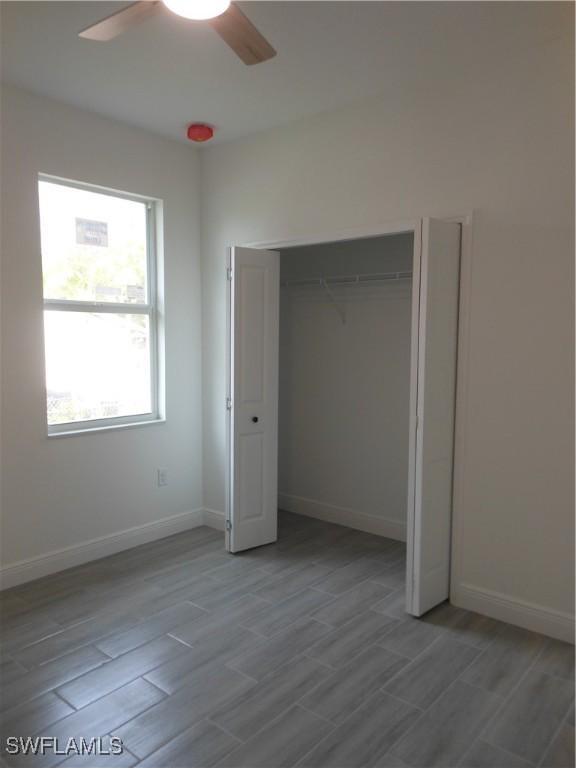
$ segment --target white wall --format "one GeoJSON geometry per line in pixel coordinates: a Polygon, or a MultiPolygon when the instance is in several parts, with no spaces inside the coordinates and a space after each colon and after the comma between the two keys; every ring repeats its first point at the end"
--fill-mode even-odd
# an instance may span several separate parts
{"type": "MultiPolygon", "coordinates": [[[[281,289],[280,314],[279,471],[279,506],[290,511],[311,515],[394,538],[405,539],[407,503],[409,385],[411,316],[411,280],[340,287],[334,284],[330,289],[346,313],[344,324],[326,293],[319,287],[289,287],[281,289]]],[[[334,275],[369,274],[412,270],[413,235],[401,235],[281,251],[281,277],[282,281],[334,275]]]]}
{"type": "Polygon", "coordinates": [[[6,88],[2,94],[2,412],[3,484],[1,536],[1,559],[7,584],[102,554],[112,548],[134,545],[148,536],[164,535],[199,521],[199,513],[189,514],[202,507],[201,426],[201,316],[197,160],[196,150],[16,89],[6,88]],[[46,437],[42,309],[42,284],[36,176],[41,172],[162,199],[164,203],[167,423],[137,428],[51,439],[46,437]],[[169,487],[156,488],[156,468],[168,468],[169,487]],[[64,548],[73,549],[52,557],[48,554],[64,548]],[[103,536],[105,540],[78,547],[103,536]],[[123,530],[139,528],[123,537],[123,530]]]}
{"type": "Polygon", "coordinates": [[[205,505],[222,512],[225,504],[225,247],[231,244],[296,238],[361,227],[373,227],[386,220],[474,211],[471,275],[465,314],[457,420],[459,433],[453,579],[453,600],[546,631],[567,636],[573,624],[573,310],[573,9],[569,4],[551,3],[545,32],[534,28],[531,41],[519,34],[506,45],[496,44],[488,51],[468,40],[458,61],[437,58],[417,71],[397,73],[397,87],[380,98],[226,145],[211,147],[202,153],[205,505]]]}

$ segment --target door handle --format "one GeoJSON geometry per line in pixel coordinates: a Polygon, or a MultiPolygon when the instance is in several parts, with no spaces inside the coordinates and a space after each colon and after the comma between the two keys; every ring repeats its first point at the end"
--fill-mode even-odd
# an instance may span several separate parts
{"type": "Polygon", "coordinates": [[[257,416],[253,416],[255,417],[252,417],[252,422],[254,423],[258,423],[259,419],[257,416]]]}

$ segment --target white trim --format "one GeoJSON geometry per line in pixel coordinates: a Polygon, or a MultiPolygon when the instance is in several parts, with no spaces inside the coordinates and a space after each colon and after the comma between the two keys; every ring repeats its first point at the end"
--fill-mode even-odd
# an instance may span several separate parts
{"type": "MultiPolygon", "coordinates": [[[[166,418],[142,418],[132,421],[123,421],[120,423],[111,423],[101,426],[90,427],[79,429],[47,433],[48,439],[70,437],[92,433],[99,433],[118,430],[122,430],[136,428],[153,425],[166,424],[166,418]]],[[[92,422],[81,422],[84,424],[89,424],[92,422]]],[[[100,423],[105,420],[99,420],[100,423]]]]}
{"type": "MultiPolygon", "coordinates": [[[[233,415],[232,411],[233,403],[233,379],[234,361],[233,330],[232,325],[235,314],[234,307],[234,295],[232,275],[232,248],[228,248],[226,260],[226,396],[226,466],[225,479],[226,511],[224,515],[224,521],[230,521],[232,516],[232,501],[234,492],[233,483],[233,453],[232,449],[233,439],[233,415]]],[[[231,526],[224,524],[225,538],[225,551],[231,551],[231,526]]],[[[208,520],[211,510],[205,510],[208,520]]],[[[210,526],[210,521],[205,523],[210,526]]]]}
{"type": "Polygon", "coordinates": [[[460,295],[459,300],[456,392],[453,474],[452,522],[452,533],[450,587],[450,594],[457,591],[464,571],[463,552],[464,525],[466,505],[465,493],[466,487],[465,477],[467,464],[468,432],[468,394],[470,378],[469,354],[470,344],[472,284],[473,264],[473,211],[461,223],[460,295]]]}
{"type": "Polygon", "coordinates": [[[339,230],[329,233],[310,235],[297,238],[287,238],[274,241],[261,241],[241,244],[241,247],[247,247],[270,250],[274,249],[325,244],[398,234],[413,233],[418,226],[420,219],[405,219],[407,220],[386,221],[374,228],[369,227],[351,228],[339,230]]]}
{"type": "Polygon", "coordinates": [[[278,507],[283,510],[337,524],[381,536],[402,541],[406,541],[406,525],[399,521],[375,516],[354,510],[299,496],[279,493],[278,498],[278,507]]]}
{"type": "Polygon", "coordinates": [[[149,195],[144,195],[138,194],[87,182],[57,176],[57,175],[42,173],[37,174],[39,179],[46,182],[80,189],[85,191],[111,195],[124,199],[146,204],[152,202],[152,203],[161,202],[159,198],[150,197],[149,195]]]}
{"type": "Polygon", "coordinates": [[[44,299],[44,309],[47,311],[63,311],[74,312],[122,314],[144,314],[150,316],[152,312],[152,307],[147,304],[140,304],[103,302],[57,299],[44,299]]]}
{"type": "Polygon", "coordinates": [[[465,583],[452,586],[450,601],[453,605],[486,615],[499,620],[570,643],[574,643],[575,620],[574,615],[537,604],[519,599],[503,593],[483,589],[470,584],[465,583]]]}
{"type": "Polygon", "coordinates": [[[144,413],[117,417],[87,420],[72,422],[65,422],[48,425],[47,437],[50,438],[64,436],[69,436],[113,429],[140,426],[150,423],[158,423],[164,420],[153,413],[144,413]]]}
{"type": "Polygon", "coordinates": [[[418,375],[412,375],[418,369],[420,335],[419,330],[421,275],[422,243],[422,220],[414,233],[412,273],[410,362],[409,398],[409,443],[407,489],[407,510],[406,514],[407,524],[406,532],[407,548],[406,555],[407,559],[406,610],[411,615],[414,611],[415,567],[415,529],[416,479],[417,454],[418,404],[418,375]]]}
{"type": "Polygon", "coordinates": [[[339,229],[334,231],[304,235],[295,238],[291,237],[280,238],[276,240],[255,241],[240,243],[240,247],[246,247],[266,249],[274,249],[334,243],[345,241],[378,237],[388,235],[410,233],[416,231],[425,215],[438,219],[464,224],[472,224],[472,215],[470,211],[458,213],[450,213],[446,212],[422,214],[413,218],[390,220],[386,220],[375,226],[365,226],[339,229]]]}
{"type": "Polygon", "coordinates": [[[93,539],[32,558],[3,566],[0,570],[0,589],[6,589],[54,573],[117,553],[153,541],[200,526],[204,524],[203,509],[196,509],[112,534],[93,539]]]}
{"type": "Polygon", "coordinates": [[[221,531],[225,531],[225,524],[226,514],[221,511],[205,508],[203,511],[203,524],[211,528],[221,531]]]}

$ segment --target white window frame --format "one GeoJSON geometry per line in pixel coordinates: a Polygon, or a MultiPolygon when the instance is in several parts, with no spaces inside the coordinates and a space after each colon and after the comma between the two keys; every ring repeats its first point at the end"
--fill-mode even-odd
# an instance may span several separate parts
{"type": "Polygon", "coordinates": [[[43,298],[44,311],[59,311],[118,314],[143,314],[149,317],[150,347],[150,390],[151,412],[142,414],[126,415],[117,417],[69,422],[58,424],[48,424],[47,397],[45,399],[48,437],[56,437],[157,423],[165,421],[160,395],[161,390],[160,339],[158,267],[158,218],[161,202],[158,200],[98,186],[47,175],[39,174],[38,182],[46,182],[142,203],[146,206],[146,239],[147,293],[145,303],[124,303],[98,302],[43,298]]]}

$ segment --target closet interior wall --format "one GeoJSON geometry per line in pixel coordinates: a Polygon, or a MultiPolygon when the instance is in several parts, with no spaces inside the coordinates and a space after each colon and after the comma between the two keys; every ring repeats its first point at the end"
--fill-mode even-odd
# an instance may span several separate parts
{"type": "Polygon", "coordinates": [[[281,250],[279,440],[279,507],[397,539],[406,540],[410,358],[411,284],[413,233],[374,238],[285,249],[281,250]],[[341,278],[358,276],[362,283],[340,282],[341,278]],[[375,280],[371,277],[386,274],[392,279],[375,280]]]}

